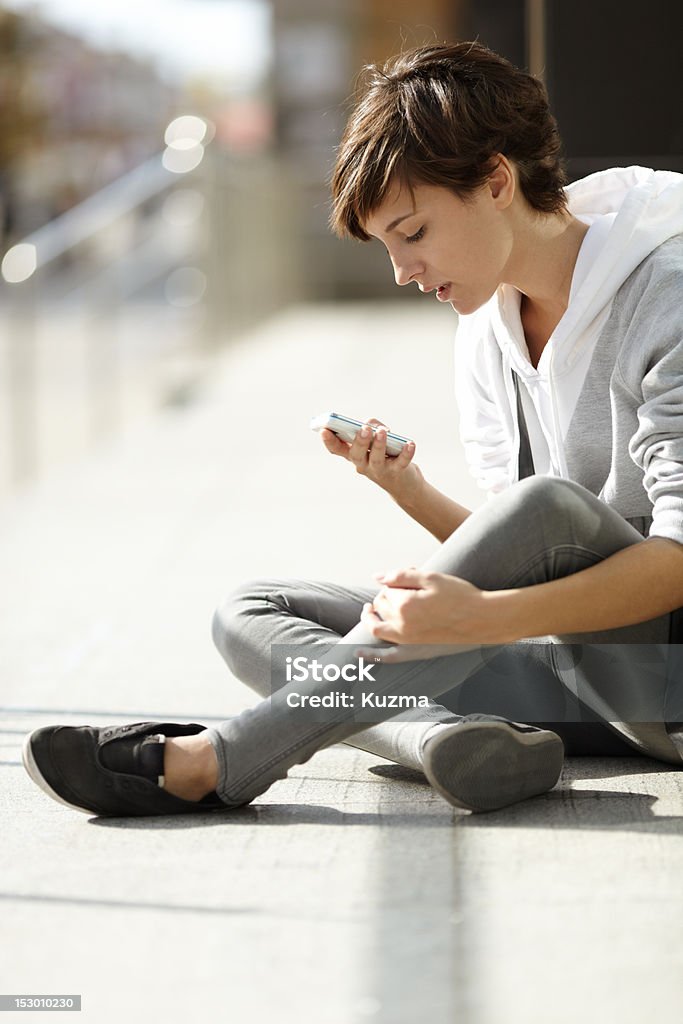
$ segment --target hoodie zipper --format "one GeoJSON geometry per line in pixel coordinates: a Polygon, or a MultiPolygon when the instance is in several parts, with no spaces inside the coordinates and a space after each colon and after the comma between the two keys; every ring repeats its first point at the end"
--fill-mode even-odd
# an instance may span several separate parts
{"type": "Polygon", "coordinates": [[[557,407],[556,394],[554,382],[554,366],[555,348],[551,349],[548,371],[549,393],[552,414],[554,441],[559,473],[561,478],[568,478],[568,472],[560,426],[559,411],[557,407]]]}

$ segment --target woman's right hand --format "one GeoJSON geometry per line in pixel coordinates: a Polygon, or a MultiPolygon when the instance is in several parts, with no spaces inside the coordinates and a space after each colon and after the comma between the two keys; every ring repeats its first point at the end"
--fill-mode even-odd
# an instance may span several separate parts
{"type": "Polygon", "coordinates": [[[412,441],[404,447],[398,456],[386,456],[386,444],[387,426],[377,419],[371,418],[366,420],[362,429],[352,443],[345,442],[329,429],[322,430],[321,435],[324,446],[332,454],[345,459],[355,466],[356,472],[366,477],[385,490],[397,500],[403,499],[419,491],[425,482],[423,475],[418,466],[412,462],[415,452],[415,445],[412,441]],[[373,435],[372,426],[377,428],[373,435]]]}

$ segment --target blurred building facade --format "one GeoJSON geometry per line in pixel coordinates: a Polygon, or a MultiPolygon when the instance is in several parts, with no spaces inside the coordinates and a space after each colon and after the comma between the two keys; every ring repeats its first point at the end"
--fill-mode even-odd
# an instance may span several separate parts
{"type": "Polygon", "coordinates": [[[177,104],[177,90],[159,77],[152,66],[125,53],[95,50],[80,39],[42,21],[39,17],[0,9],[0,189],[3,201],[4,246],[39,227],[114,180],[160,148],[164,128],[177,104]]]}
{"type": "Polygon", "coordinates": [[[200,289],[204,277],[196,265],[200,244],[199,215],[189,224],[187,211],[201,211],[202,197],[184,181],[176,196],[160,191],[148,202],[134,202],[130,178],[164,147],[164,131],[183,99],[180,90],[161,77],[153,65],[121,51],[98,49],[42,20],[36,13],[20,14],[0,8],[0,215],[2,255],[37,232],[45,244],[36,253],[59,251],[26,280],[3,276],[0,286],[0,492],[86,450],[90,443],[121,428],[182,392],[196,367],[188,367],[193,350],[201,347],[201,308],[187,292],[200,289]],[[92,231],[84,227],[81,204],[95,201],[90,213],[92,231]]]}

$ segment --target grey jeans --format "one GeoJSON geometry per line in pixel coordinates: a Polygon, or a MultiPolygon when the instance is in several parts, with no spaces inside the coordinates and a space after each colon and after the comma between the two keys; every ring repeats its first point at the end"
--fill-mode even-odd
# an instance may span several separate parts
{"type": "MultiPolygon", "coordinates": [[[[373,690],[378,694],[419,694],[442,702],[408,713],[386,708],[372,712],[379,723],[368,727],[351,708],[337,706],[317,718],[289,705],[294,694],[328,698],[341,688],[333,678],[286,683],[282,674],[272,675],[271,650],[275,643],[317,652],[321,666],[345,666],[356,645],[379,645],[358,621],[362,603],[373,598],[378,589],[351,588],[302,580],[260,580],[240,586],[216,611],[213,625],[214,641],[232,673],[262,696],[259,704],[207,731],[219,762],[218,794],[229,807],[248,803],[296,765],[305,762],[318,750],[342,740],[384,756],[393,756],[397,736],[416,725],[420,743],[426,729],[476,711],[528,722],[550,722],[571,743],[571,730],[589,723],[600,729],[606,753],[637,752],[680,766],[683,759],[666,728],[671,674],[671,614],[611,631],[539,638],[505,645],[445,648],[446,653],[397,664],[375,665],[373,690]]],[[[483,589],[505,589],[535,585],[578,572],[643,539],[634,528],[584,487],[567,480],[532,475],[474,512],[438,549],[421,568],[460,577],[483,589]]]]}

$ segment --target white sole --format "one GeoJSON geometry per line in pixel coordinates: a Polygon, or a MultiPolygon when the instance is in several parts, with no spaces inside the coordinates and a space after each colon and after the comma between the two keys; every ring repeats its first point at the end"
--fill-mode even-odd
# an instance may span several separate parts
{"type": "Polygon", "coordinates": [[[24,740],[22,747],[22,760],[25,768],[32,781],[54,800],[65,806],[75,810],[92,816],[96,813],[91,809],[82,807],[74,804],[67,801],[52,789],[40,771],[33,756],[31,745],[33,733],[30,733],[24,740]]]}
{"type": "Polygon", "coordinates": [[[564,757],[564,747],[559,737],[549,731],[533,732],[520,732],[506,722],[457,723],[428,740],[423,751],[423,767],[430,784],[449,803],[458,808],[478,812],[495,810],[546,792],[556,784],[560,776],[564,757]]]}

